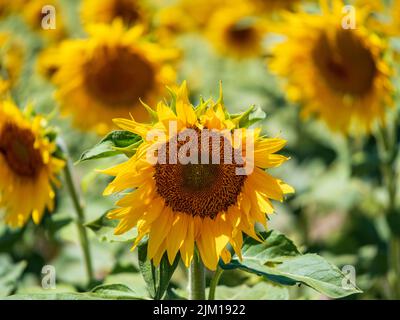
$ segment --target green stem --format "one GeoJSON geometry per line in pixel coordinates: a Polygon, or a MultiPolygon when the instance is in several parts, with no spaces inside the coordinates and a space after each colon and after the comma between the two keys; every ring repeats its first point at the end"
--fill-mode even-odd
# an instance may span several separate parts
{"type": "Polygon", "coordinates": [[[73,205],[77,215],[77,226],[81,248],[82,248],[84,259],[86,272],[89,286],[94,282],[94,276],[93,267],[90,250],[88,238],[86,230],[84,226],[85,220],[83,207],[79,192],[73,180],[72,173],[72,166],[64,144],[63,148],[66,159],[66,164],[64,168],[65,181],[73,203],[73,205]]]}
{"type": "Polygon", "coordinates": [[[215,300],[215,294],[218,283],[223,272],[223,269],[218,266],[212,279],[210,283],[209,294],[208,300],[215,300]]]}
{"type": "Polygon", "coordinates": [[[391,289],[391,294],[393,299],[400,299],[400,281],[399,277],[400,271],[400,240],[399,235],[394,232],[390,224],[389,217],[396,215],[396,206],[397,182],[398,174],[395,166],[395,162],[398,155],[398,149],[396,144],[397,138],[396,140],[395,130],[389,131],[389,128],[381,128],[378,137],[377,135],[378,149],[380,155],[382,176],[384,184],[387,190],[388,198],[386,213],[387,221],[390,232],[390,237],[388,245],[388,266],[389,266],[387,278],[391,289]]]}
{"type": "Polygon", "coordinates": [[[400,269],[400,238],[397,236],[392,236],[390,240],[389,247],[390,252],[389,255],[389,264],[390,268],[388,276],[388,279],[391,286],[392,294],[392,298],[397,300],[400,299],[400,285],[399,281],[400,269]]]}
{"type": "Polygon", "coordinates": [[[189,269],[189,300],[205,300],[205,269],[198,252],[195,252],[191,265],[189,269]]]}

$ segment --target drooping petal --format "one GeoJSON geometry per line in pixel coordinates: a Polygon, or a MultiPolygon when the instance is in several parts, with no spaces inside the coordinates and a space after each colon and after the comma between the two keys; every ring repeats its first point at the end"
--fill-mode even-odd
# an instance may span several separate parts
{"type": "Polygon", "coordinates": [[[152,259],[157,253],[162,243],[169,233],[172,225],[173,215],[170,208],[166,207],[162,212],[156,222],[152,224],[152,227],[149,234],[149,239],[147,252],[149,260],[152,259]]]}
{"type": "Polygon", "coordinates": [[[185,240],[187,232],[188,226],[188,218],[186,214],[174,213],[174,219],[172,223],[170,232],[167,237],[166,241],[168,258],[171,265],[172,264],[178,251],[181,247],[185,240]]]}
{"type": "Polygon", "coordinates": [[[194,224],[195,224],[194,220],[189,218],[188,221],[187,232],[186,237],[180,249],[181,256],[182,260],[188,269],[193,258],[194,250],[194,244],[195,240],[194,239],[195,233],[195,229],[194,224]]]}

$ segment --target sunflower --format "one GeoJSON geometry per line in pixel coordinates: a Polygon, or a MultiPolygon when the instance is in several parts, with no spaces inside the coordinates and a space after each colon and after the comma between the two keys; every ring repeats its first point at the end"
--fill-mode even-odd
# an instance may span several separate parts
{"type": "Polygon", "coordinates": [[[99,24],[88,26],[89,38],[76,40],[68,40],[60,44],[58,53],[51,53],[55,60],[48,59],[47,65],[53,67],[54,75],[50,78],[58,88],[56,95],[61,104],[62,111],[69,114],[73,114],[75,124],[82,129],[95,130],[101,135],[113,127],[111,119],[117,117],[123,117],[131,113],[135,118],[143,120],[147,118],[147,114],[139,106],[139,99],[151,100],[156,98],[164,91],[165,85],[172,84],[175,78],[175,73],[170,63],[177,57],[177,52],[171,49],[167,49],[147,40],[143,36],[142,28],[138,25],[126,31],[120,20],[115,20],[112,25],[99,24]]]}
{"type": "Polygon", "coordinates": [[[22,113],[11,100],[2,100],[0,104],[0,208],[5,209],[5,223],[13,227],[21,227],[26,223],[31,215],[34,222],[39,223],[46,209],[52,212],[55,194],[52,185],[58,183],[56,176],[62,169],[65,161],[53,157],[57,145],[47,136],[49,132],[44,118],[40,116],[31,117],[22,113]]]}
{"type": "Polygon", "coordinates": [[[265,23],[258,17],[255,14],[254,8],[246,3],[238,3],[240,4],[225,7],[218,10],[213,14],[208,25],[206,33],[213,44],[222,54],[229,55],[239,58],[254,57],[260,56],[262,53],[262,41],[266,32],[265,23]]]}
{"type": "Polygon", "coordinates": [[[0,95],[3,94],[14,87],[17,83],[21,72],[23,61],[23,48],[20,42],[12,37],[9,33],[1,32],[0,35],[0,95]]]}
{"type": "Polygon", "coordinates": [[[399,36],[400,32],[400,0],[394,0],[392,4],[392,6],[390,10],[392,17],[392,22],[393,22],[390,27],[390,28],[392,32],[395,36],[399,36]]]}
{"type": "Polygon", "coordinates": [[[169,29],[172,31],[203,31],[207,28],[210,18],[216,10],[233,5],[244,0],[178,0],[174,5],[165,7],[160,10],[158,14],[161,26],[169,29]]]}
{"type": "Polygon", "coordinates": [[[29,0],[24,6],[22,12],[23,17],[26,23],[35,31],[47,39],[57,41],[65,37],[67,33],[63,19],[61,14],[62,10],[57,0],[29,0]],[[48,12],[43,10],[47,6],[51,6],[55,8],[55,24],[56,22],[55,29],[44,29],[42,26],[43,19],[48,16],[48,12]]]}
{"type": "Polygon", "coordinates": [[[144,24],[146,21],[146,11],[143,0],[105,0],[101,1],[95,0],[83,0],[81,7],[81,18],[84,24],[103,23],[108,24],[118,18],[122,20],[126,26],[132,26],[136,24],[144,24]]]}
{"type": "Polygon", "coordinates": [[[358,8],[357,12],[356,29],[342,28],[342,1],[335,0],[330,11],[326,2],[322,1],[322,15],[316,15],[304,13],[292,14],[286,13],[284,25],[280,26],[280,31],[286,36],[286,40],[275,47],[269,63],[270,69],[276,74],[287,78],[286,89],[289,100],[303,103],[302,114],[305,118],[311,115],[315,115],[324,121],[332,130],[342,132],[346,134],[358,134],[368,132],[376,121],[384,122],[386,107],[392,105],[391,97],[393,89],[390,82],[392,69],[384,56],[387,48],[385,39],[377,36],[372,30],[366,28],[364,23],[370,13],[358,8]]]}
{"type": "Polygon", "coordinates": [[[59,67],[60,63],[59,55],[59,51],[57,47],[48,47],[40,52],[37,57],[36,64],[36,66],[38,73],[48,80],[51,80],[52,78],[56,73],[59,67]]]}
{"type": "Polygon", "coordinates": [[[288,9],[292,9],[298,5],[299,3],[300,5],[301,0],[250,0],[250,3],[252,3],[263,12],[266,13],[271,13],[278,10],[288,9]]]}
{"type": "Polygon", "coordinates": [[[143,141],[129,160],[102,172],[116,177],[104,191],[104,196],[123,191],[128,191],[121,199],[116,202],[117,208],[109,212],[108,218],[120,220],[114,234],[122,234],[137,226],[138,234],[134,244],[134,249],[144,237],[148,236],[148,257],[157,266],[165,251],[171,264],[179,251],[186,267],[191,263],[195,244],[206,267],[214,271],[220,257],[226,262],[230,260],[230,253],[227,247],[229,243],[239,257],[244,234],[259,240],[254,228],[256,223],[267,224],[266,214],[271,214],[275,211],[270,199],[282,201],[285,194],[293,192],[292,187],[268,174],[265,169],[279,166],[289,158],[275,153],[285,145],[285,141],[279,138],[267,138],[260,135],[260,130],[252,130],[240,127],[244,116],[230,116],[223,105],[222,92],[219,101],[202,102],[195,108],[189,101],[185,83],[178,89],[172,91],[173,101],[169,106],[164,102],[159,102],[156,109],[155,124],[144,124],[128,119],[114,119],[115,123],[121,128],[141,136],[143,141]],[[187,155],[187,144],[173,142],[191,132],[194,159],[188,161],[174,160],[174,154],[187,155]],[[254,170],[247,170],[245,174],[239,174],[237,169],[245,169],[250,162],[254,162],[254,170]],[[234,130],[242,134],[231,140],[222,138],[232,133],[234,130]],[[160,138],[148,139],[154,131],[161,133],[160,138]],[[236,155],[233,161],[229,161],[226,150],[236,155]],[[206,131],[217,140],[212,140],[202,137],[206,131]],[[211,154],[219,156],[220,161],[211,161],[211,154]],[[253,152],[247,143],[248,139],[253,141],[253,152]],[[155,159],[151,160],[150,155],[154,154],[155,159]]]}
{"type": "Polygon", "coordinates": [[[12,0],[14,1],[6,0],[0,0],[0,18],[6,17],[10,14],[12,14],[16,12],[21,9],[24,3],[24,0],[12,0]]]}

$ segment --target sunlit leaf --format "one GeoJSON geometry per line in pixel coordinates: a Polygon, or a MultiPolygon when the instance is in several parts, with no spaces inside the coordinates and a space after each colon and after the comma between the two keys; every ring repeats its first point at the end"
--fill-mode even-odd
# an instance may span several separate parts
{"type": "Polygon", "coordinates": [[[292,241],[275,231],[260,233],[264,241],[260,243],[251,238],[247,238],[244,244],[242,251],[243,260],[241,262],[236,255],[229,264],[220,264],[223,269],[233,269],[238,268],[248,272],[263,276],[271,281],[287,285],[293,285],[297,283],[301,283],[306,285],[329,297],[336,298],[344,297],[361,291],[356,285],[348,281],[344,274],[335,266],[320,256],[315,254],[301,254],[294,245],[292,241]]]}
{"type": "Polygon", "coordinates": [[[289,293],[287,288],[279,285],[274,285],[270,283],[265,282],[261,282],[251,287],[247,285],[242,285],[234,287],[230,287],[221,285],[216,288],[216,292],[215,299],[220,300],[289,300],[289,293]]]}
{"type": "Polygon", "coordinates": [[[136,151],[137,146],[141,143],[141,137],[131,132],[127,131],[113,131],[105,137],[97,144],[92,148],[84,152],[77,163],[89,160],[111,157],[120,154],[125,154],[131,157],[136,151]]]}

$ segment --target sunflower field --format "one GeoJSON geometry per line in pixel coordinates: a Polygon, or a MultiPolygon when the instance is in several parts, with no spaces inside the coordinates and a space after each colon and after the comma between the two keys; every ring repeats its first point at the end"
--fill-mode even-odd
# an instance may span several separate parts
{"type": "Polygon", "coordinates": [[[339,299],[362,300],[400,300],[400,113],[400,69],[400,0],[0,0],[0,300],[316,300],[339,299]]]}

